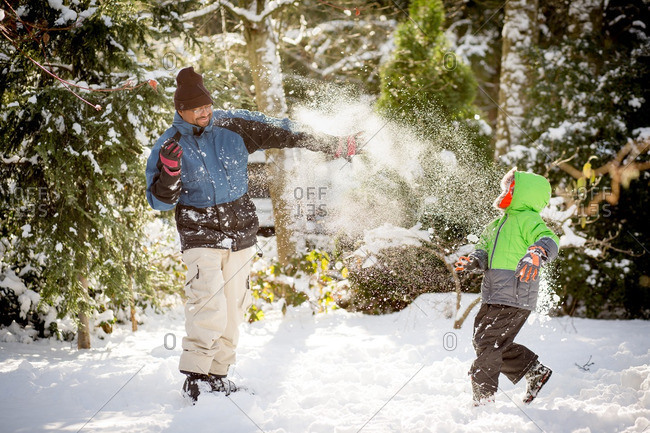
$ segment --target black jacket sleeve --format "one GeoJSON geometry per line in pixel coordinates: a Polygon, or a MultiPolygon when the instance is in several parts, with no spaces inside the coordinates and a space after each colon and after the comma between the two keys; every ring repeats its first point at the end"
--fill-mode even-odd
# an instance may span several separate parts
{"type": "Polygon", "coordinates": [[[304,148],[309,150],[322,152],[333,156],[337,147],[338,141],[337,137],[331,136],[310,134],[303,132],[294,132],[278,126],[269,123],[253,120],[235,117],[229,118],[217,119],[214,125],[233,131],[241,136],[249,153],[265,149],[304,148]]]}
{"type": "Polygon", "coordinates": [[[180,196],[182,188],[180,169],[178,174],[173,176],[167,172],[159,160],[157,164],[158,173],[154,175],[151,187],[151,191],[152,195],[162,202],[168,204],[176,204],[180,196]]]}

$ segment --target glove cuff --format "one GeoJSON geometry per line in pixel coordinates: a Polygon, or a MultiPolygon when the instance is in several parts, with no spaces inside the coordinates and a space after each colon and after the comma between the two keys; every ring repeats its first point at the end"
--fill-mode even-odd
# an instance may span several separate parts
{"type": "Polygon", "coordinates": [[[545,249],[541,246],[538,245],[534,245],[530,247],[529,246],[528,251],[529,253],[538,255],[544,264],[548,259],[548,255],[545,249]]]}
{"type": "Polygon", "coordinates": [[[486,251],[479,249],[477,249],[470,254],[470,257],[474,259],[478,262],[478,267],[482,270],[486,270],[488,266],[488,255],[486,251]]]}
{"type": "Polygon", "coordinates": [[[180,168],[175,170],[170,169],[166,164],[164,165],[163,166],[163,170],[169,175],[173,177],[179,176],[181,172],[180,168]]]}

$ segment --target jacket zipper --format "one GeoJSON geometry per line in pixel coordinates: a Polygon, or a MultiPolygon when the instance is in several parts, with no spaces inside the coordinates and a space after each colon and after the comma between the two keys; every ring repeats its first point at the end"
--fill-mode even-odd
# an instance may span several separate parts
{"type": "Polygon", "coordinates": [[[498,228],[497,233],[495,238],[492,252],[490,257],[489,264],[489,269],[492,269],[492,265],[493,257],[494,256],[497,243],[500,232],[500,231],[507,220],[508,218],[508,214],[505,214],[505,218],[498,228]]]}

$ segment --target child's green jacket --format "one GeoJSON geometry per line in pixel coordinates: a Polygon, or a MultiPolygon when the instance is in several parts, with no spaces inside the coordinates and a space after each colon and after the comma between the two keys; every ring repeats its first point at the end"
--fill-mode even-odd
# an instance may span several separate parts
{"type": "Polygon", "coordinates": [[[504,215],[490,223],[484,230],[477,245],[476,255],[485,274],[482,285],[482,299],[483,303],[507,305],[532,310],[536,307],[539,285],[539,278],[535,281],[521,282],[515,276],[515,270],[530,246],[539,245],[546,251],[549,262],[557,256],[559,247],[559,239],[546,225],[539,213],[548,203],[552,190],[547,179],[536,174],[524,172],[514,172],[515,185],[510,206],[506,208],[504,215]]]}

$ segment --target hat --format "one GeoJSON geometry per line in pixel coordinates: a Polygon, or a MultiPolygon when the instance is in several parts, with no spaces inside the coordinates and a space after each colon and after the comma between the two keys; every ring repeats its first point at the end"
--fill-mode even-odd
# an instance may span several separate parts
{"type": "Polygon", "coordinates": [[[513,197],[515,185],[515,173],[518,168],[514,167],[502,178],[501,183],[501,187],[502,193],[497,198],[493,204],[495,208],[501,209],[505,209],[509,207],[511,203],[513,197]]]}
{"type": "Polygon", "coordinates": [[[194,71],[193,67],[189,67],[181,70],[176,77],[177,87],[174,96],[175,110],[188,110],[214,103],[204,85],[202,76],[194,71]]]}

